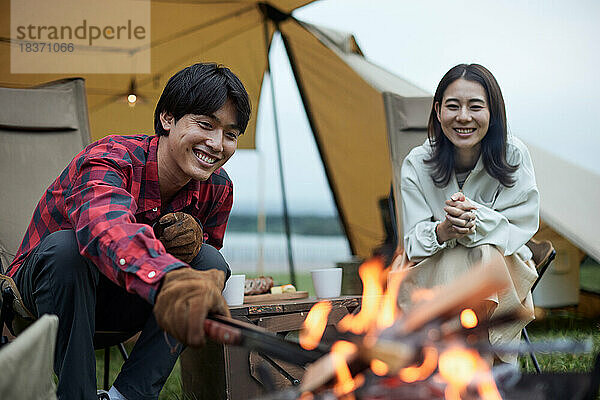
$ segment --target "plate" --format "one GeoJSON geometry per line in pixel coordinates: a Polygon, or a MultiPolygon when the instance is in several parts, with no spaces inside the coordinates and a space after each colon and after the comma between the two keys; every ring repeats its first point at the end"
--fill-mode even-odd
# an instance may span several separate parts
{"type": "Polygon", "coordinates": [[[306,298],[308,297],[308,291],[295,291],[297,292],[292,292],[277,294],[270,294],[248,295],[244,296],[244,304],[264,303],[281,301],[286,300],[290,300],[306,298]]]}

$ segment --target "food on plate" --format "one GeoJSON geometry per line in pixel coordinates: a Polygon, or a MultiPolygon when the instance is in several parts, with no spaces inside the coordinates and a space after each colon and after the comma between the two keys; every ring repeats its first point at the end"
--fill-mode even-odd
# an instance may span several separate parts
{"type": "Polygon", "coordinates": [[[270,289],[271,293],[271,294],[275,294],[288,293],[296,292],[296,288],[291,284],[287,284],[285,285],[278,286],[274,286],[270,289]]]}
{"type": "Polygon", "coordinates": [[[261,276],[257,278],[250,278],[245,280],[245,284],[244,293],[246,295],[254,295],[259,294],[268,293],[273,286],[274,282],[272,277],[268,276],[261,276]]]}

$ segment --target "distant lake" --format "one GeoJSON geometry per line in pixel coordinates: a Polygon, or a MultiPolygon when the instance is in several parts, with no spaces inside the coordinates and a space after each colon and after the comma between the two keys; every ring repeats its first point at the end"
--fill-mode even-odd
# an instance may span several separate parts
{"type": "MultiPolygon", "coordinates": [[[[351,256],[349,246],[346,238],[342,236],[320,236],[292,235],[292,249],[294,257],[295,268],[297,272],[306,272],[314,268],[334,267],[336,262],[349,260],[351,256]]],[[[259,252],[261,241],[257,233],[227,232],[225,236],[222,252],[232,269],[233,273],[240,272],[258,272],[259,252]]],[[[285,236],[281,234],[266,233],[262,236],[263,262],[263,273],[288,272],[287,247],[285,236]]]]}

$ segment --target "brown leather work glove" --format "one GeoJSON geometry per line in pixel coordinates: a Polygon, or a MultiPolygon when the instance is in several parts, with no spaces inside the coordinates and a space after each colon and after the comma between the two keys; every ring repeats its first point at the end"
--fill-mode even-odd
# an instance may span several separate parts
{"type": "Polygon", "coordinates": [[[169,334],[183,344],[193,347],[202,347],[205,343],[204,322],[208,313],[230,316],[229,309],[221,293],[224,287],[225,275],[223,271],[215,269],[200,271],[189,268],[180,268],[169,272],[164,276],[162,286],[156,298],[154,312],[158,325],[169,334]]]}
{"type": "Polygon", "coordinates": [[[181,212],[177,212],[167,214],[160,218],[155,229],[156,236],[163,244],[168,253],[189,264],[198,253],[202,245],[203,239],[203,231],[201,226],[191,215],[181,212]]]}

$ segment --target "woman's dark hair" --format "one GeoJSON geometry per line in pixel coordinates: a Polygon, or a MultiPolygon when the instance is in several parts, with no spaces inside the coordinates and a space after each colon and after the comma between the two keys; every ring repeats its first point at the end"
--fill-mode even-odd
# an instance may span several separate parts
{"type": "Polygon", "coordinates": [[[442,103],[444,93],[450,84],[461,78],[470,81],[477,82],[485,89],[490,116],[490,121],[488,130],[481,142],[481,152],[485,169],[489,175],[496,179],[503,185],[509,187],[514,185],[514,178],[512,174],[518,169],[519,165],[510,165],[506,158],[507,127],[505,106],[501,90],[495,78],[489,70],[478,64],[460,64],[450,69],[443,77],[438,85],[434,97],[428,124],[428,138],[433,150],[431,158],[425,160],[426,164],[432,164],[432,171],[431,176],[436,186],[441,188],[447,186],[451,178],[455,163],[455,151],[454,146],[444,134],[437,116],[435,105],[442,103]]]}
{"type": "Polygon", "coordinates": [[[248,94],[242,83],[236,75],[227,68],[213,63],[199,63],[190,66],[178,72],[169,79],[163,91],[155,109],[154,118],[155,133],[160,136],[169,134],[164,128],[160,120],[160,113],[165,112],[172,114],[176,122],[186,114],[211,115],[221,108],[229,98],[233,102],[236,108],[237,124],[242,134],[245,130],[250,117],[251,107],[248,94]]]}

